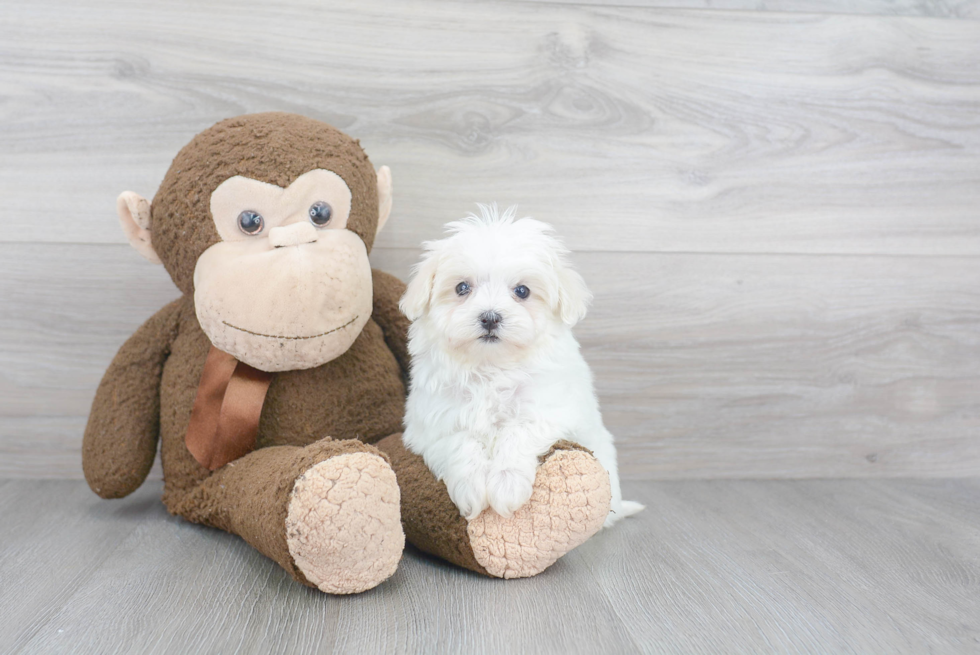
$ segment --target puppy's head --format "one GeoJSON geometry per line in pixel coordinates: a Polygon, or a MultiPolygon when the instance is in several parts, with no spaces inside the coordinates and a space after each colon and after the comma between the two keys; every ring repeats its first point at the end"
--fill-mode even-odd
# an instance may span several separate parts
{"type": "Polygon", "coordinates": [[[472,214],[446,226],[449,236],[441,240],[425,242],[423,259],[416,267],[399,307],[413,323],[413,335],[426,337],[442,344],[447,351],[466,361],[497,363],[520,361],[541,339],[572,326],[584,317],[591,296],[581,276],[569,267],[567,260],[568,250],[555,236],[550,225],[528,218],[515,220],[515,207],[499,215],[496,206],[480,205],[481,215],[472,214]]]}

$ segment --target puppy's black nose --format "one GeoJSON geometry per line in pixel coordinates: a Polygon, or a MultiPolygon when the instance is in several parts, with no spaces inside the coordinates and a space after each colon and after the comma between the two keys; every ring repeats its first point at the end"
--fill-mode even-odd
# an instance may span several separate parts
{"type": "Polygon", "coordinates": [[[502,317],[497,313],[493,311],[487,311],[482,313],[479,318],[481,326],[488,331],[492,331],[496,329],[502,321],[502,317]]]}

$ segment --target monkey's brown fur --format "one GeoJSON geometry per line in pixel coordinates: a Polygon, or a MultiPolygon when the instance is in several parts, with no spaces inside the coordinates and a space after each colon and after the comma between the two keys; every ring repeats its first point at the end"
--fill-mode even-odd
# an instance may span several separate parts
{"type": "Polygon", "coordinates": [[[377,177],[359,143],[321,122],[289,114],[267,113],[228,119],[199,134],[177,155],[151,205],[152,244],[183,297],[159,310],[121,347],[98,388],[83,441],[83,468],[90,487],[103,498],[121,498],[137,489],[151,468],[159,437],[165,482],[163,499],[169,511],[189,520],[233,532],[284,567],[297,581],[310,584],[289,553],[285,524],[289,498],[297,479],[315,464],[349,452],[377,453],[393,464],[401,490],[403,519],[407,534],[422,548],[480,573],[487,573],[474,557],[464,522],[450,500],[444,484],[434,479],[422,459],[403,449],[400,439],[409,362],[407,347],[408,321],[396,307],[405,285],[388,274],[373,270],[373,314],[348,352],[316,368],[276,373],[271,383],[262,410],[255,451],[213,472],[198,463],[186,448],[184,440],[210,341],[200,327],[194,308],[193,275],[198,257],[220,239],[210,215],[209,199],[216,186],[235,174],[285,187],[303,173],[320,167],[341,175],[353,194],[348,227],[371,249],[378,221],[377,177]]]}
{"type": "Polygon", "coordinates": [[[199,134],[177,155],[151,205],[153,245],[183,297],[161,309],[124,344],[107,371],[97,391],[83,441],[83,469],[91,488],[103,498],[127,496],[143,482],[152,464],[159,435],[165,483],[164,501],[169,511],[186,519],[232,531],[278,562],[298,580],[307,583],[288,553],[284,527],[288,497],[297,478],[310,467],[335,455],[353,451],[380,452],[369,444],[401,431],[408,360],[406,343],[408,322],[396,307],[405,286],[393,276],[373,270],[374,298],[372,317],[347,353],[317,368],[277,373],[271,383],[262,409],[256,451],[212,473],[199,464],[187,450],[184,439],[210,342],[198,323],[194,308],[192,279],[197,258],[220,239],[209,214],[210,193],[229,176],[241,175],[285,187],[306,171],[321,168],[337,172],[352,190],[352,205],[348,228],[360,236],[369,251],[377,228],[378,202],[375,171],[358,143],[328,125],[295,115],[272,113],[228,119],[199,134]]]}
{"type": "Polygon", "coordinates": [[[303,173],[319,168],[335,172],[344,179],[352,193],[352,206],[347,228],[360,236],[370,253],[376,233],[378,210],[377,180],[374,168],[357,141],[327,124],[296,115],[271,112],[242,116],[222,121],[198,134],[175,158],[152,202],[153,245],[175,283],[184,294],[193,294],[192,276],[197,260],[206,249],[220,240],[213,222],[210,218],[210,195],[225,179],[240,175],[285,188],[303,173]]]}

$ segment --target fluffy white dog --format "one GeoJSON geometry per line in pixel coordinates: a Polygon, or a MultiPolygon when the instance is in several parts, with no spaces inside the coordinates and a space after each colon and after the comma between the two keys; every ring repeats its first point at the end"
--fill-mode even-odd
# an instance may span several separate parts
{"type": "Polygon", "coordinates": [[[529,218],[515,219],[514,207],[499,216],[495,205],[480,207],[481,213],[447,224],[448,238],[424,243],[424,259],[418,264],[399,307],[413,323],[408,334],[412,365],[403,441],[408,449],[422,456],[434,474],[446,483],[450,497],[465,517],[473,519],[489,506],[506,518],[529,500],[539,458],[559,439],[567,439],[591,449],[610,477],[612,501],[605,527],[644,508],[641,504],[622,500],[613,438],[603,425],[591,372],[570,329],[585,316],[591,295],[581,276],[567,264],[567,251],[549,225],[529,218]]]}

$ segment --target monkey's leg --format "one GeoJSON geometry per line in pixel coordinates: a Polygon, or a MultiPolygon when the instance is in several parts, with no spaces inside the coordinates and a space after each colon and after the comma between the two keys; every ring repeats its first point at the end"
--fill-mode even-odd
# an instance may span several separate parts
{"type": "Polygon", "coordinates": [[[398,483],[386,457],[373,447],[355,440],[341,441],[325,439],[305,447],[285,446],[261,448],[219,469],[168,508],[186,519],[232,532],[284,567],[296,580],[331,594],[360,593],[381,583],[395,572],[405,545],[400,519],[398,483]]]}
{"type": "Polygon", "coordinates": [[[569,442],[560,442],[541,458],[534,484],[531,499],[507,520],[489,508],[471,522],[463,518],[451,500],[443,482],[436,480],[421,457],[404,448],[400,433],[385,438],[375,445],[389,456],[401,489],[403,526],[408,540],[418,548],[466,568],[492,577],[509,578],[529,577],[538,574],[598,531],[609,513],[611,495],[608,475],[596,459],[585,448],[569,442]]]}

